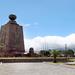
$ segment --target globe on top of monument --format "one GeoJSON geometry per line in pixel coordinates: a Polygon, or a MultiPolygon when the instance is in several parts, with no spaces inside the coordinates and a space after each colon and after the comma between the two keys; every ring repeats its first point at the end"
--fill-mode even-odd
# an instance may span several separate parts
{"type": "Polygon", "coordinates": [[[13,21],[17,18],[16,15],[12,14],[10,14],[9,17],[10,20],[13,21]]]}

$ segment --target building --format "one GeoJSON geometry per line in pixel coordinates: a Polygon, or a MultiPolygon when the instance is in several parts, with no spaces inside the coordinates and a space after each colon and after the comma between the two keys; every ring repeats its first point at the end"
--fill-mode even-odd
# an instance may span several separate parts
{"type": "Polygon", "coordinates": [[[1,26],[0,35],[0,55],[3,56],[13,56],[17,54],[23,54],[25,52],[24,45],[23,31],[22,25],[21,27],[19,24],[18,25],[16,21],[15,21],[17,17],[15,15],[11,14],[10,16],[9,14],[9,20],[5,25],[1,26]]]}

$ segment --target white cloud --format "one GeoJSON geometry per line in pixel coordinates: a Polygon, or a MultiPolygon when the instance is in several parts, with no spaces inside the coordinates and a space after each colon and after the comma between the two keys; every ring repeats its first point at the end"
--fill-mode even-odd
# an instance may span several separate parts
{"type": "Polygon", "coordinates": [[[25,24],[25,27],[27,27],[31,26],[31,24],[25,24]]]}
{"type": "Polygon", "coordinates": [[[34,25],[38,25],[39,23],[38,22],[34,22],[34,25]]]}
{"type": "Polygon", "coordinates": [[[41,37],[39,36],[32,39],[26,39],[25,37],[25,49],[27,50],[31,47],[32,47],[36,50],[45,49],[49,49],[60,48],[62,48],[60,49],[65,48],[65,44],[67,44],[67,47],[70,48],[75,48],[75,34],[72,34],[65,37],[57,36],[47,36],[41,37]]]}
{"type": "Polygon", "coordinates": [[[24,24],[26,23],[18,23],[21,25],[26,28],[30,27],[31,26],[36,26],[40,23],[36,22],[31,23],[33,24],[28,23],[24,24]]]}
{"type": "Polygon", "coordinates": [[[23,28],[28,28],[32,25],[30,24],[25,24],[21,23],[23,24],[19,24],[23,26],[23,28]]]}

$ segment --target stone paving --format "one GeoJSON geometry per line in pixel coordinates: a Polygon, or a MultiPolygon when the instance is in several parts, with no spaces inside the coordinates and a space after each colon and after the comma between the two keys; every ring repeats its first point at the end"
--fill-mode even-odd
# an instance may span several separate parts
{"type": "Polygon", "coordinates": [[[0,75],[75,75],[75,66],[70,66],[62,64],[58,64],[50,63],[42,62],[44,63],[4,63],[2,64],[1,62],[0,67],[0,75]]]}

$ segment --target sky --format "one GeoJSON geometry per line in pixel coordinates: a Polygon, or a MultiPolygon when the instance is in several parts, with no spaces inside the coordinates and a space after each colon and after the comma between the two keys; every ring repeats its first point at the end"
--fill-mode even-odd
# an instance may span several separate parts
{"type": "Polygon", "coordinates": [[[50,46],[47,48],[56,48],[61,47],[61,49],[66,42],[70,48],[70,46],[74,46],[72,48],[74,47],[75,43],[74,38],[75,40],[75,0],[0,0],[0,26],[8,22],[9,20],[8,16],[11,14],[15,14],[17,17],[16,22],[17,20],[17,23],[23,26],[23,31],[24,35],[25,45],[26,49],[29,49],[30,46],[35,47],[35,49],[40,48],[40,49],[43,48],[42,45],[44,46],[46,44],[50,46]],[[41,47],[38,46],[42,40],[44,40],[43,44],[40,45],[41,47]],[[56,41],[53,40],[57,39],[56,40],[56,41]],[[62,47],[60,46],[61,44],[62,46],[62,47]],[[63,42],[63,46],[62,44],[63,42]],[[70,38],[67,38],[68,37],[70,38]],[[38,45],[35,45],[36,44],[38,45]]]}

